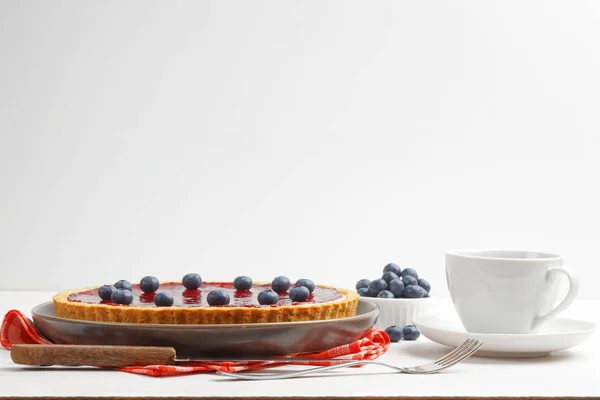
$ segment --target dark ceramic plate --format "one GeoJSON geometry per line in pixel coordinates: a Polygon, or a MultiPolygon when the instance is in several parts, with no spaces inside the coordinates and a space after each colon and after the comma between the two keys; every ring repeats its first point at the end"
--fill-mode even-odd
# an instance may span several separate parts
{"type": "Polygon", "coordinates": [[[377,305],[360,301],[356,316],[330,320],[298,322],[245,324],[236,325],[228,324],[205,325],[145,324],[92,322],[55,317],[53,302],[44,303],[31,310],[35,325],[45,336],[56,343],[67,344],[113,345],[168,346],[176,348],[178,356],[250,357],[283,355],[301,352],[319,351],[349,343],[362,337],[376,322],[380,310],[377,305]]]}

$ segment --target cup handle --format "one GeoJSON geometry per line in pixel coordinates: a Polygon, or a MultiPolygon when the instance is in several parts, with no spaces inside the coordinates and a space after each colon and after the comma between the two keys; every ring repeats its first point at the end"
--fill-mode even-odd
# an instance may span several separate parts
{"type": "Polygon", "coordinates": [[[575,299],[579,291],[579,280],[573,271],[567,268],[560,267],[549,269],[546,276],[547,281],[553,279],[555,275],[561,273],[567,276],[569,280],[569,290],[563,301],[552,310],[546,314],[538,317],[534,320],[532,328],[534,329],[549,319],[558,315],[570,306],[575,299]]]}

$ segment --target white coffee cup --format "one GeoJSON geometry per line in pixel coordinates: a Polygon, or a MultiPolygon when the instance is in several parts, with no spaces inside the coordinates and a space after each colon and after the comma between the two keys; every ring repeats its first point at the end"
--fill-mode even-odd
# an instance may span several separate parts
{"type": "Polygon", "coordinates": [[[564,260],[560,255],[529,251],[507,250],[454,250],[446,253],[446,275],[448,287],[457,313],[463,325],[468,332],[479,333],[535,333],[544,322],[562,312],[573,302],[579,292],[579,282],[574,273],[563,266],[564,260]],[[555,307],[559,290],[558,277],[562,273],[569,279],[569,291],[565,298],[555,307]]]}

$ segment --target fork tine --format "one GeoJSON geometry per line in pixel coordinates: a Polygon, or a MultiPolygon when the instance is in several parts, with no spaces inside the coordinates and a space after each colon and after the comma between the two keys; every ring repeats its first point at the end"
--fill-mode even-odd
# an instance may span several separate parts
{"type": "Polygon", "coordinates": [[[434,362],[435,363],[441,363],[448,359],[453,357],[457,354],[461,353],[472,343],[472,339],[467,339],[466,341],[461,344],[461,345],[434,362]]]}
{"type": "Polygon", "coordinates": [[[457,354],[451,358],[447,359],[440,363],[436,362],[435,363],[442,366],[450,366],[455,364],[469,357],[477,351],[481,347],[482,343],[474,339],[471,344],[459,354],[457,354]]]}
{"type": "Polygon", "coordinates": [[[483,345],[484,344],[478,341],[475,347],[469,352],[469,356],[473,354],[479,350],[483,345]]]}
{"type": "Polygon", "coordinates": [[[478,350],[481,345],[477,345],[477,346],[473,348],[469,351],[464,354],[459,358],[450,362],[449,362],[442,367],[446,368],[450,367],[468,358],[472,355],[478,350]]]}
{"type": "Polygon", "coordinates": [[[444,356],[434,362],[438,362],[442,361],[447,358],[453,356],[453,355],[462,351],[462,349],[470,343],[470,339],[467,339],[467,340],[457,347],[450,352],[444,355],[444,356]]]}
{"type": "Polygon", "coordinates": [[[449,357],[443,358],[445,359],[439,362],[434,362],[434,364],[441,365],[445,365],[450,363],[457,359],[459,359],[470,350],[473,345],[473,342],[471,342],[465,346],[461,348],[461,350],[453,354],[449,357]]]}
{"type": "Polygon", "coordinates": [[[410,374],[435,373],[451,366],[463,360],[473,353],[476,348],[474,348],[479,342],[473,339],[467,339],[466,341],[443,357],[426,365],[437,367],[423,372],[425,365],[405,368],[403,372],[410,373],[410,374]]]}
{"type": "Polygon", "coordinates": [[[479,342],[475,340],[473,340],[460,354],[456,354],[451,358],[444,360],[445,361],[439,364],[444,365],[450,365],[458,361],[456,361],[456,360],[460,361],[469,356],[472,354],[473,350],[475,350],[478,348],[478,344],[479,342]]]}

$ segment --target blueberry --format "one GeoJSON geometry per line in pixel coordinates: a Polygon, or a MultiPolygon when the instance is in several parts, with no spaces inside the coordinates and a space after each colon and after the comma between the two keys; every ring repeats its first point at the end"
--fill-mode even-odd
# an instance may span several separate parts
{"type": "Polygon", "coordinates": [[[158,292],[154,297],[153,301],[156,306],[163,307],[168,307],[172,306],[174,302],[174,298],[173,297],[170,293],[164,292],[158,292]]]}
{"type": "Polygon", "coordinates": [[[387,290],[381,290],[377,295],[378,298],[389,298],[393,299],[394,298],[394,294],[391,292],[387,290]]]}
{"type": "Polygon", "coordinates": [[[207,297],[207,301],[210,307],[211,306],[218,306],[225,305],[229,304],[230,300],[230,296],[225,292],[221,290],[213,290],[208,293],[207,297]]]}
{"type": "Polygon", "coordinates": [[[375,297],[380,291],[385,290],[389,287],[388,286],[387,282],[383,279],[377,279],[373,281],[372,281],[369,286],[369,294],[371,297],[375,297]]]}
{"type": "Polygon", "coordinates": [[[417,279],[412,276],[408,275],[407,275],[403,277],[402,278],[402,282],[404,283],[405,287],[411,285],[417,285],[418,283],[417,279]]]}
{"type": "Polygon", "coordinates": [[[370,297],[368,288],[364,287],[361,288],[357,290],[358,294],[362,297],[370,297]]]}
{"type": "Polygon", "coordinates": [[[367,288],[368,290],[369,284],[372,282],[368,279],[360,279],[356,284],[356,289],[357,291],[362,288],[367,288]]]}
{"type": "Polygon", "coordinates": [[[115,288],[125,290],[132,291],[132,285],[129,281],[125,280],[118,280],[114,285],[115,288]]]}
{"type": "Polygon", "coordinates": [[[383,273],[382,279],[383,279],[389,284],[390,281],[394,279],[398,279],[399,277],[398,275],[390,271],[383,273]]]}
{"type": "Polygon", "coordinates": [[[182,279],[182,283],[185,288],[189,290],[195,290],[199,288],[202,284],[202,280],[200,275],[196,273],[187,273],[182,279]]]}
{"type": "Polygon", "coordinates": [[[309,293],[312,293],[314,291],[315,287],[315,285],[313,281],[308,279],[300,279],[296,281],[295,286],[298,287],[306,287],[309,291],[309,293]]]}
{"type": "Polygon", "coordinates": [[[159,281],[156,277],[150,276],[145,276],[140,282],[140,289],[145,293],[152,293],[156,291],[159,287],[160,285],[159,281]]]}
{"type": "Polygon", "coordinates": [[[403,270],[400,275],[402,277],[408,276],[412,276],[416,279],[418,279],[418,275],[416,270],[412,268],[407,268],[403,270]]]}
{"type": "Polygon", "coordinates": [[[399,327],[394,325],[385,329],[386,334],[389,336],[391,342],[397,342],[401,340],[403,336],[403,329],[399,327]]]}
{"type": "Polygon", "coordinates": [[[401,279],[395,279],[389,282],[389,291],[393,293],[396,298],[400,298],[404,296],[405,286],[401,279]]]}
{"type": "Polygon", "coordinates": [[[133,301],[133,295],[131,291],[123,289],[114,289],[111,296],[111,301],[116,304],[120,304],[127,305],[132,303],[133,301]]]}
{"type": "Polygon", "coordinates": [[[272,282],[272,288],[275,292],[280,293],[286,292],[289,289],[290,285],[290,281],[287,277],[283,276],[279,276],[275,278],[274,278],[272,282]]]}
{"type": "Polygon", "coordinates": [[[429,282],[422,278],[418,279],[418,285],[424,289],[429,293],[431,288],[429,282]]]}
{"type": "Polygon", "coordinates": [[[421,298],[426,297],[428,293],[425,289],[417,285],[407,285],[405,288],[404,293],[404,297],[409,298],[421,298]]]}
{"type": "Polygon", "coordinates": [[[392,272],[399,276],[401,275],[401,270],[399,266],[393,263],[390,263],[386,265],[383,270],[383,273],[388,272],[392,272]]]}
{"type": "Polygon", "coordinates": [[[104,285],[98,288],[98,294],[101,299],[106,301],[111,300],[111,296],[115,288],[113,286],[109,285],[104,285]]]}
{"type": "Polygon", "coordinates": [[[420,333],[417,328],[413,325],[408,325],[402,329],[402,333],[404,340],[417,340],[420,335],[420,333]]]}
{"type": "Polygon", "coordinates": [[[241,291],[245,291],[249,290],[252,286],[253,282],[251,278],[247,276],[239,276],[234,279],[234,280],[233,284],[236,289],[241,291]]]}
{"type": "Polygon", "coordinates": [[[264,305],[270,305],[277,304],[279,300],[278,294],[272,290],[269,289],[261,291],[258,295],[258,300],[259,304],[264,305]]]}
{"type": "Polygon", "coordinates": [[[289,293],[289,296],[292,301],[297,302],[303,302],[307,300],[310,295],[310,293],[309,289],[303,286],[299,286],[292,288],[289,293]]]}

